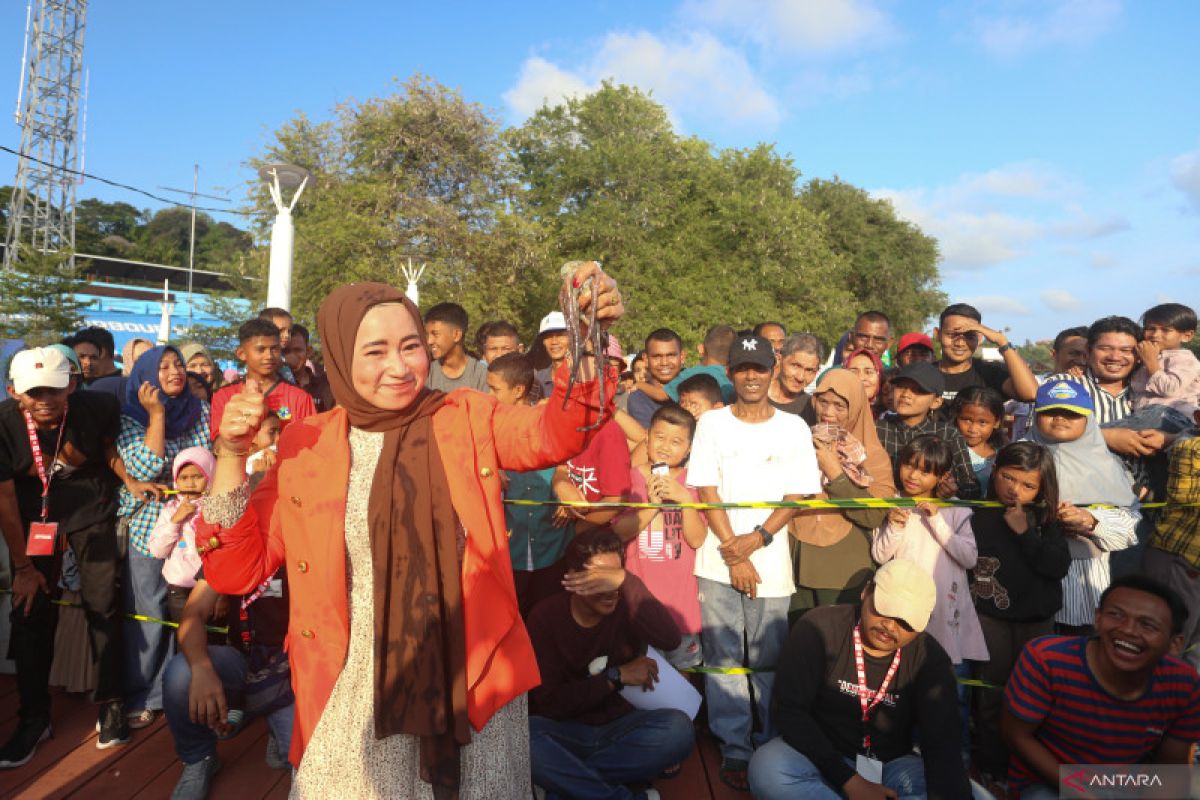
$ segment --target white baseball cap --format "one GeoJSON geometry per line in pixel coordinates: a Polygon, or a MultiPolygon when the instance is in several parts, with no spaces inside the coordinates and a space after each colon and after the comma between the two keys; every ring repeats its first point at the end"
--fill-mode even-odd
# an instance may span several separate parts
{"type": "Polygon", "coordinates": [[[62,389],[68,386],[70,378],[70,363],[60,351],[45,346],[21,351],[14,355],[9,366],[9,377],[15,391],[22,394],[36,388],[62,389]]]}
{"type": "Polygon", "coordinates": [[[552,311],[542,318],[539,327],[539,335],[548,331],[566,330],[567,326],[564,314],[560,311],[552,311]]]}
{"type": "Polygon", "coordinates": [[[914,631],[924,631],[936,603],[937,589],[933,579],[927,571],[912,561],[897,559],[886,563],[877,570],[874,577],[874,606],[881,616],[903,619],[914,631]]]}

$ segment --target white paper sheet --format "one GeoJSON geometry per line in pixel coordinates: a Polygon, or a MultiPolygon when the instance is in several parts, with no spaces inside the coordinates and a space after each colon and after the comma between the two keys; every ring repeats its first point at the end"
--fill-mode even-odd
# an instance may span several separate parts
{"type": "Polygon", "coordinates": [[[657,662],[659,680],[651,691],[645,691],[639,686],[626,686],[621,691],[622,696],[636,708],[646,710],[665,708],[673,708],[684,712],[694,720],[701,704],[701,695],[691,684],[684,675],[674,668],[660,652],[651,646],[647,654],[657,662]]]}

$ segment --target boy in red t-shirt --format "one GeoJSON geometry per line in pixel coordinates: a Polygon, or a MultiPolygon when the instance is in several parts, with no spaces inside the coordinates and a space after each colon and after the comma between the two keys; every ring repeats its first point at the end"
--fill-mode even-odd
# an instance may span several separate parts
{"type": "Polygon", "coordinates": [[[220,432],[219,427],[225,405],[230,398],[241,393],[245,385],[253,382],[258,384],[265,396],[267,408],[278,416],[284,429],[291,423],[316,413],[312,397],[307,392],[281,379],[282,355],[280,329],[272,322],[254,318],[239,327],[239,345],[235,355],[245,366],[245,382],[231,384],[220,389],[213,397],[211,432],[214,442],[220,432]]]}

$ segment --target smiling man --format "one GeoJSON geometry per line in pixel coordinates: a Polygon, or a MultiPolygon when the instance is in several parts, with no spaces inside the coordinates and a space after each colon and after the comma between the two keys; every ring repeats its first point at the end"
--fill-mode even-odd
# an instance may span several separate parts
{"type": "Polygon", "coordinates": [[[467,354],[464,343],[468,325],[467,311],[455,303],[442,303],[434,306],[426,312],[424,320],[428,347],[435,361],[431,363],[427,384],[429,388],[447,392],[466,386],[482,392],[487,392],[487,365],[467,354]]]}
{"type": "Polygon", "coordinates": [[[974,386],[987,386],[1001,392],[1005,397],[1030,402],[1035,398],[1039,383],[1031,370],[1004,332],[991,329],[982,324],[980,311],[965,303],[955,303],[943,309],[934,333],[941,347],[941,355],[937,365],[944,377],[945,387],[943,393],[944,409],[943,416],[949,416],[951,402],[961,390],[974,386]],[[975,353],[985,339],[995,345],[1003,360],[1003,364],[975,358],[975,353]]]}
{"type": "MultiPolygon", "coordinates": [[[[732,405],[705,413],[699,420],[689,464],[689,483],[697,488],[702,503],[795,499],[821,492],[821,481],[808,425],[797,416],[774,409],[767,393],[776,367],[776,356],[767,338],[750,335],[734,340],[728,367],[738,400],[732,405]]],[[[787,634],[787,609],[795,588],[786,533],[779,535],[793,515],[793,511],[742,508],[707,512],[708,534],[696,554],[696,574],[701,596],[702,646],[706,666],[756,669],[775,665],[787,634]]],[[[745,790],[747,765],[755,747],[773,736],[768,705],[775,673],[759,670],[751,674],[708,674],[706,680],[710,729],[719,740],[722,755],[721,780],[735,789],[745,790]],[[755,708],[761,729],[752,736],[752,721],[755,708]]]]}
{"type": "Polygon", "coordinates": [[[1113,581],[1101,597],[1095,617],[1095,637],[1044,637],[1030,642],[1022,653],[1007,684],[1001,730],[1012,753],[1009,771],[1010,796],[1033,800],[1058,797],[1060,764],[1187,764],[1191,745],[1200,739],[1200,678],[1191,666],[1168,653],[1180,644],[1188,610],[1169,588],[1145,576],[1128,576],[1113,581]]]}
{"type": "Polygon", "coordinates": [[[647,382],[651,389],[660,388],[662,400],[656,399],[645,391],[645,387],[641,386],[629,396],[628,411],[644,428],[649,428],[654,412],[669,399],[665,394],[665,387],[673,381],[682,371],[684,360],[682,338],[675,331],[662,327],[652,332],[645,341],[645,355],[648,369],[647,382]]]}
{"type": "Polygon", "coordinates": [[[882,566],[862,592],[861,605],[835,605],[811,610],[795,624],[780,659],[773,706],[781,736],[759,749],[751,763],[750,782],[753,795],[761,800],[792,798],[878,798],[893,797],[964,798],[971,794],[959,752],[961,727],[950,658],[934,638],[923,632],[935,605],[937,589],[928,572],[913,562],[895,559],[882,566]],[[921,755],[914,754],[914,743],[919,735],[921,755]]]}

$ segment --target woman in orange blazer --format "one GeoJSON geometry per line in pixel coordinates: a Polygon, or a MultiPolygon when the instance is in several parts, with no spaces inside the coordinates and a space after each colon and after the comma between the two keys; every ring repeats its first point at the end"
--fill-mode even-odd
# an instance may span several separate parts
{"type": "MultiPolygon", "coordinates": [[[[297,710],[289,760],[297,767],[293,797],[529,797],[528,732],[524,693],[539,683],[536,661],[518,610],[507,545],[499,470],[531,470],[561,463],[581,451],[592,434],[579,431],[612,411],[599,408],[593,359],[584,358],[582,381],[567,398],[567,371],[560,368],[551,402],[535,407],[508,407],[469,389],[444,395],[424,388],[430,361],[419,311],[399,291],[381,284],[355,284],[334,290],[317,315],[330,380],[339,408],[288,427],[280,439],[277,466],[247,498],[243,460],[266,410],[260,392],[252,384],[223,411],[211,497],[197,530],[207,582],[224,594],[248,594],[285,565],[290,595],[289,654],[297,710]]],[[[616,283],[591,261],[576,271],[576,286],[591,276],[598,282],[597,319],[606,327],[624,313],[616,283]]]]}

